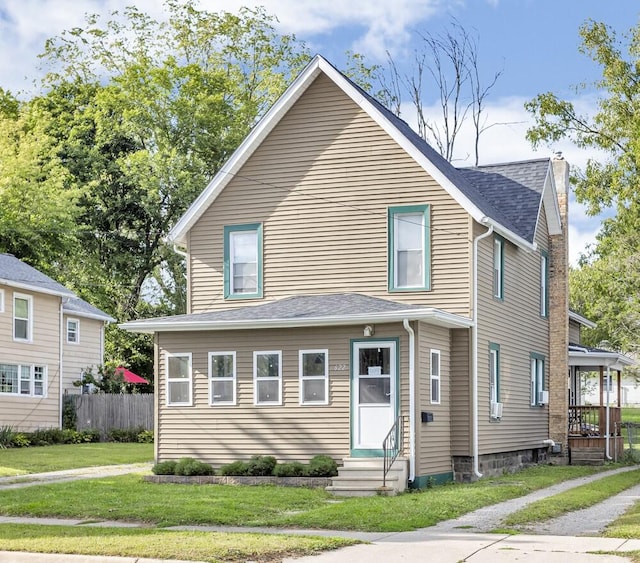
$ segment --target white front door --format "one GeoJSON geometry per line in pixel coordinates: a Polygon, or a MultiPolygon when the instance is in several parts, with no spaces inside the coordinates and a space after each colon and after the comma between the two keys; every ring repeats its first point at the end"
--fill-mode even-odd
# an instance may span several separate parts
{"type": "Polygon", "coordinates": [[[353,421],[352,450],[360,450],[360,455],[381,455],[383,442],[395,420],[396,414],[396,372],[397,344],[394,340],[376,341],[369,340],[353,342],[351,371],[352,381],[352,409],[353,421]]]}

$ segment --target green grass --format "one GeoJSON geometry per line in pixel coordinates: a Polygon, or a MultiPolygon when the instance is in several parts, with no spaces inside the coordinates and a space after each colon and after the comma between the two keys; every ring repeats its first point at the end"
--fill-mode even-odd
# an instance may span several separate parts
{"type": "Polygon", "coordinates": [[[535,502],[518,511],[511,514],[503,521],[506,526],[514,526],[549,520],[572,511],[589,507],[640,483],[640,469],[610,476],[604,479],[592,482],[535,502]]]}
{"type": "Polygon", "coordinates": [[[629,422],[640,423],[640,408],[624,407],[622,409],[622,422],[629,422]]]}
{"type": "Polygon", "coordinates": [[[125,557],[192,560],[218,562],[242,562],[250,560],[267,561],[280,560],[284,557],[310,555],[360,542],[347,539],[280,535],[194,532],[172,531],[144,528],[139,529],[123,528],[97,528],[77,526],[50,526],[11,524],[0,524],[0,541],[3,550],[42,553],[57,553],[91,555],[104,555],[125,557]]]}
{"type": "Polygon", "coordinates": [[[123,443],[88,443],[84,444],[57,445],[38,447],[0,449],[0,476],[14,476],[35,473],[104,465],[138,463],[153,461],[153,444],[123,443]]]}
{"type": "Polygon", "coordinates": [[[161,526],[195,524],[250,526],[268,526],[375,531],[404,531],[432,525],[440,521],[453,518],[481,507],[517,497],[565,480],[595,473],[605,468],[568,466],[562,467],[543,466],[531,468],[516,474],[487,479],[468,485],[449,485],[393,497],[352,498],[341,500],[333,499],[322,490],[267,486],[249,487],[214,485],[186,485],[145,483],[136,475],[35,486],[26,488],[0,491],[0,515],[69,517],[94,520],[109,519],[142,522],[161,526]]]}

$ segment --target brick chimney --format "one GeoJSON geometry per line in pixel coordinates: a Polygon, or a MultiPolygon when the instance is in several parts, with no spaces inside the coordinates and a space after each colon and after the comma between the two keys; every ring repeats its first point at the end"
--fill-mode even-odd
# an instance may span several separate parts
{"type": "Polygon", "coordinates": [[[549,366],[549,437],[562,447],[561,454],[550,456],[550,461],[559,464],[568,464],[568,375],[569,371],[568,358],[568,346],[569,342],[568,329],[569,294],[568,275],[568,209],[569,187],[569,165],[559,152],[552,158],[552,165],[559,206],[562,231],[560,235],[551,235],[549,243],[549,317],[550,339],[549,366]]]}

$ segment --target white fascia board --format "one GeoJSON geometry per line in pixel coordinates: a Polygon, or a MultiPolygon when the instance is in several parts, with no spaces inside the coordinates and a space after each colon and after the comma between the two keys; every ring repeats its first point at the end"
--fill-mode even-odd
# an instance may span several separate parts
{"type": "Polygon", "coordinates": [[[420,321],[448,328],[470,328],[473,323],[471,319],[436,309],[427,309],[415,310],[395,311],[391,313],[380,313],[339,316],[332,316],[286,319],[269,319],[225,321],[154,322],[154,319],[127,322],[119,325],[122,329],[132,332],[150,333],[155,332],[174,332],[212,330],[235,330],[289,328],[334,326],[343,326],[366,323],[386,323],[401,322],[406,319],[410,321],[420,321]]]}
{"type": "Polygon", "coordinates": [[[532,252],[537,249],[537,243],[531,243],[525,239],[517,235],[503,226],[499,223],[490,218],[486,217],[480,223],[486,226],[493,226],[494,232],[526,251],[532,252]]]}
{"type": "Polygon", "coordinates": [[[536,233],[538,227],[543,205],[546,212],[547,226],[549,235],[557,235],[562,234],[561,219],[560,212],[552,166],[550,160],[549,166],[545,180],[536,223],[536,233]]]}
{"type": "Polygon", "coordinates": [[[634,360],[624,355],[613,352],[572,352],[569,352],[569,365],[579,367],[583,366],[588,367],[598,367],[602,366],[620,370],[625,366],[630,366],[635,364],[634,360]]]}
{"type": "Polygon", "coordinates": [[[10,286],[18,289],[30,291],[36,293],[40,293],[57,296],[64,297],[77,297],[71,291],[65,292],[40,287],[40,286],[17,282],[0,278],[0,284],[10,286]]]}
{"type": "Polygon", "coordinates": [[[74,310],[68,310],[63,307],[63,312],[65,316],[78,317],[91,319],[105,322],[110,323],[116,322],[116,319],[113,318],[105,314],[105,315],[91,313],[74,310]]]}
{"type": "Polygon", "coordinates": [[[597,324],[589,320],[575,312],[570,310],[568,314],[569,319],[574,321],[588,328],[596,328],[597,324]]]}

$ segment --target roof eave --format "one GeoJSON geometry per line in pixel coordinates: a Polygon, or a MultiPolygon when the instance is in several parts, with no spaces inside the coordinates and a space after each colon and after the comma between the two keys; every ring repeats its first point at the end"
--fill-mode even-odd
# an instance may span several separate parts
{"type": "Polygon", "coordinates": [[[113,323],[117,320],[107,315],[103,315],[86,312],[78,312],[80,311],[65,309],[63,306],[63,313],[68,316],[73,316],[92,319],[93,320],[103,321],[109,323],[113,323]]]}
{"type": "Polygon", "coordinates": [[[574,351],[569,351],[569,365],[577,367],[581,366],[590,367],[598,367],[602,366],[617,370],[621,370],[625,367],[634,365],[635,361],[628,357],[618,353],[612,352],[575,351],[574,351]]]}
{"type": "Polygon", "coordinates": [[[55,290],[43,288],[37,285],[35,285],[17,282],[3,278],[0,278],[0,284],[5,285],[19,289],[51,295],[62,297],[77,297],[71,292],[66,292],[55,290]]]}
{"type": "Polygon", "coordinates": [[[579,314],[575,312],[570,310],[568,314],[570,320],[572,320],[588,328],[596,328],[597,324],[593,322],[579,314]]]}

